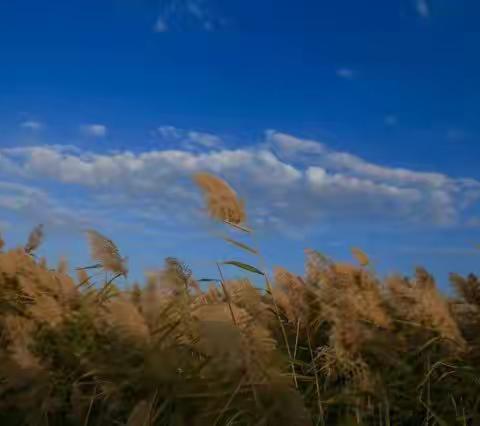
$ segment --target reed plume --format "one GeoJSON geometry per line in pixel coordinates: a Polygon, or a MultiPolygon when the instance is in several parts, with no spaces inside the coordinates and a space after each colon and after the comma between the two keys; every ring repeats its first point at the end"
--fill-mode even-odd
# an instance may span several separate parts
{"type": "Polygon", "coordinates": [[[352,248],[352,250],[351,250],[353,255],[360,265],[364,267],[369,265],[370,264],[370,260],[368,256],[365,252],[358,248],[352,248]]]}
{"type": "Polygon", "coordinates": [[[465,347],[465,341],[453,316],[449,305],[446,300],[438,291],[433,277],[423,268],[417,268],[415,278],[412,282],[397,276],[389,277],[386,282],[392,301],[393,307],[405,318],[431,328],[437,331],[439,335],[448,341],[456,343],[460,349],[465,347]]]}
{"type": "Polygon", "coordinates": [[[195,174],[194,179],[196,183],[203,192],[209,215],[214,219],[236,225],[242,225],[246,220],[246,216],[243,202],[238,197],[235,191],[231,188],[229,184],[220,178],[209,173],[203,172],[195,174]]]}
{"type": "MultiPolygon", "coordinates": [[[[42,227],[37,227],[26,246],[0,253],[0,424],[5,425],[168,425],[248,425],[309,426],[313,424],[400,425],[480,424],[478,391],[480,372],[480,284],[477,276],[450,275],[457,297],[441,294],[432,275],[420,267],[412,277],[391,277],[385,280],[377,276],[366,253],[352,248],[356,263],[338,263],[313,250],[308,250],[303,278],[281,267],[275,268],[273,286],[268,279],[266,268],[232,260],[217,264],[237,268],[243,275],[235,279],[194,279],[192,271],[177,258],[166,258],[164,265],[147,276],[146,283],[116,288],[98,304],[98,295],[105,292],[94,287],[96,271],[90,277],[88,271],[102,267],[116,276],[127,273],[125,262],[114,243],[96,231],[88,231],[91,254],[98,264],[78,270],[74,281],[63,258],[55,268],[33,255],[42,240],[42,227]],[[265,278],[267,288],[256,288],[256,282],[243,277],[244,272],[265,278]],[[200,286],[201,282],[213,282],[207,290],[200,286]]],[[[205,195],[211,216],[246,231],[241,225],[246,219],[242,204],[227,183],[206,173],[195,176],[205,195]]],[[[224,238],[246,254],[261,257],[259,250],[236,240],[224,238]]]]}
{"type": "Polygon", "coordinates": [[[44,227],[41,223],[33,229],[29,235],[29,237],[27,243],[24,248],[26,253],[30,254],[34,252],[42,243],[44,238],[44,227]]]}
{"type": "Polygon", "coordinates": [[[473,305],[480,308],[480,281],[475,274],[470,274],[465,278],[457,274],[452,273],[450,276],[450,281],[454,287],[457,292],[466,303],[473,305]]]}
{"type": "Polygon", "coordinates": [[[122,275],[126,277],[128,273],[125,263],[125,259],[121,257],[118,248],[111,240],[94,230],[88,230],[87,234],[90,246],[91,257],[95,261],[99,262],[104,269],[118,275],[122,275]]]}
{"type": "Polygon", "coordinates": [[[111,300],[104,306],[104,310],[102,316],[103,320],[107,326],[117,333],[119,337],[128,339],[134,342],[143,343],[147,342],[150,337],[150,331],[145,319],[133,302],[126,297],[122,296],[111,300]]]}
{"type": "Polygon", "coordinates": [[[333,262],[325,256],[319,252],[311,249],[305,249],[306,260],[305,265],[305,282],[312,286],[317,286],[321,284],[325,277],[326,271],[332,266],[333,262]]]}
{"type": "Polygon", "coordinates": [[[293,324],[295,324],[299,321],[306,322],[308,317],[306,298],[306,287],[299,277],[298,277],[282,267],[277,267],[274,271],[274,281],[275,285],[273,294],[279,306],[284,312],[289,321],[293,324]]]}

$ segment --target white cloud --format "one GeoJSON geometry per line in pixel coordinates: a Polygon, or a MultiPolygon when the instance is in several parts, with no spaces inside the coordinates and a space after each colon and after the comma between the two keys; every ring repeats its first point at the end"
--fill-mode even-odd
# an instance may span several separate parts
{"type": "Polygon", "coordinates": [[[353,79],[355,75],[355,73],[352,69],[348,68],[341,68],[337,69],[336,73],[338,77],[349,80],[353,79]]]}
{"type": "Polygon", "coordinates": [[[317,224],[365,222],[370,226],[383,223],[447,226],[466,224],[470,218],[470,208],[480,197],[480,182],[473,179],[456,179],[440,173],[418,171],[375,164],[349,153],[334,151],[325,144],[274,131],[268,131],[264,143],[247,148],[229,149],[215,147],[211,140],[202,133],[164,127],[157,131],[165,137],[198,139],[205,144],[200,151],[186,149],[180,144],[176,149],[159,149],[137,153],[121,152],[100,154],[76,149],[49,146],[6,149],[0,149],[0,154],[17,168],[18,176],[27,176],[39,183],[47,179],[65,187],[86,188],[92,202],[109,211],[127,213],[143,220],[156,221],[163,223],[181,221],[191,224],[201,203],[200,196],[191,181],[192,174],[198,171],[211,171],[227,179],[246,199],[252,221],[265,226],[272,226],[287,230],[317,224]]]}
{"type": "Polygon", "coordinates": [[[452,142],[461,142],[467,139],[469,135],[468,134],[467,132],[461,129],[455,128],[453,128],[448,130],[446,136],[447,140],[451,141],[452,142]]]}
{"type": "Polygon", "coordinates": [[[82,126],[83,133],[88,136],[93,137],[104,137],[107,135],[108,131],[107,127],[105,125],[101,124],[89,124],[82,126]]]}
{"type": "Polygon", "coordinates": [[[359,176],[365,178],[377,181],[392,182],[398,185],[422,185],[435,187],[447,185],[448,177],[440,173],[418,172],[401,168],[386,167],[368,162],[357,156],[348,153],[330,150],[323,144],[312,141],[299,138],[279,132],[267,131],[267,140],[279,156],[291,161],[301,159],[308,162],[311,165],[317,165],[326,167],[343,173],[347,175],[359,176]]]}
{"type": "Polygon", "coordinates": [[[300,138],[273,130],[268,130],[265,132],[267,144],[271,145],[269,147],[280,151],[281,154],[285,154],[291,156],[296,156],[303,153],[309,155],[313,154],[316,155],[322,155],[327,153],[327,148],[324,144],[317,141],[309,140],[300,138]]]}
{"type": "Polygon", "coordinates": [[[421,17],[425,18],[429,18],[431,14],[430,7],[428,1],[429,0],[416,0],[416,8],[417,12],[421,17]]]}
{"type": "Polygon", "coordinates": [[[41,122],[33,120],[29,120],[22,122],[20,125],[21,128],[30,130],[31,131],[37,131],[42,129],[43,128],[43,124],[41,122]]]}

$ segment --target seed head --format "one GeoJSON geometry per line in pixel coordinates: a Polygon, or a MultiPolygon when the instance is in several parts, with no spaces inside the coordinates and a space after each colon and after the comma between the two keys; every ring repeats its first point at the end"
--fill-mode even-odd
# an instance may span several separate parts
{"type": "Polygon", "coordinates": [[[209,214],[213,218],[217,220],[224,221],[239,225],[245,222],[246,218],[243,201],[239,200],[235,191],[231,188],[229,184],[220,178],[208,173],[203,172],[195,174],[194,179],[196,183],[203,192],[209,214]]]}

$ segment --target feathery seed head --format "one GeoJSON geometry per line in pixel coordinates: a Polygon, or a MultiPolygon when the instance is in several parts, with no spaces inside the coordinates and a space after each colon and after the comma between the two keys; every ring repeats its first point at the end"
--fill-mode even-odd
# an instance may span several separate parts
{"type": "Polygon", "coordinates": [[[92,259],[101,263],[102,267],[107,270],[116,274],[124,275],[126,277],[128,273],[125,263],[126,263],[126,259],[122,258],[116,245],[111,240],[94,230],[88,230],[87,235],[89,240],[92,259]]]}
{"type": "Polygon", "coordinates": [[[275,284],[274,295],[279,306],[284,310],[286,315],[290,322],[295,322],[300,319],[305,320],[307,313],[307,309],[305,301],[306,288],[301,279],[287,270],[281,267],[276,267],[274,271],[275,284]]]}
{"type": "Polygon", "coordinates": [[[194,179],[196,183],[202,191],[206,202],[209,215],[216,220],[229,222],[238,226],[246,221],[246,216],[243,201],[238,198],[236,192],[232,189],[228,183],[210,173],[203,172],[195,174],[194,179]]]}
{"type": "Polygon", "coordinates": [[[330,268],[332,264],[331,260],[319,252],[315,250],[311,249],[305,249],[306,259],[306,263],[305,268],[306,272],[305,277],[305,281],[309,284],[317,286],[323,279],[326,271],[330,268]]]}

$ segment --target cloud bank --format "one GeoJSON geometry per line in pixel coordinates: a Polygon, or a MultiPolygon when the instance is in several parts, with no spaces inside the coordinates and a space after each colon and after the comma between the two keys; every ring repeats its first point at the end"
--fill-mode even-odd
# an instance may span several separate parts
{"type": "Polygon", "coordinates": [[[210,171],[227,179],[247,202],[249,217],[254,226],[288,230],[297,230],[318,226],[341,226],[361,223],[373,227],[377,225],[439,227],[466,226],[474,222],[475,204],[480,198],[480,181],[467,178],[453,178],[441,173],[418,171],[375,164],[350,153],[332,150],[325,144],[272,130],[266,132],[264,140],[260,144],[238,148],[225,148],[222,139],[214,135],[161,126],[156,132],[166,137],[189,142],[172,149],[158,149],[135,153],[129,151],[100,153],[67,146],[37,146],[0,149],[0,165],[8,166],[9,179],[18,183],[0,183],[0,208],[5,209],[49,209],[64,219],[70,202],[74,200],[77,219],[88,221],[87,217],[77,217],[83,213],[97,209],[113,216],[126,216],[155,223],[191,223],[200,217],[201,199],[191,180],[192,174],[199,171],[210,171]],[[42,189],[28,190],[33,183],[42,189]],[[47,201],[53,193],[57,202],[47,201]],[[58,200],[66,205],[60,208],[58,200]]]}

